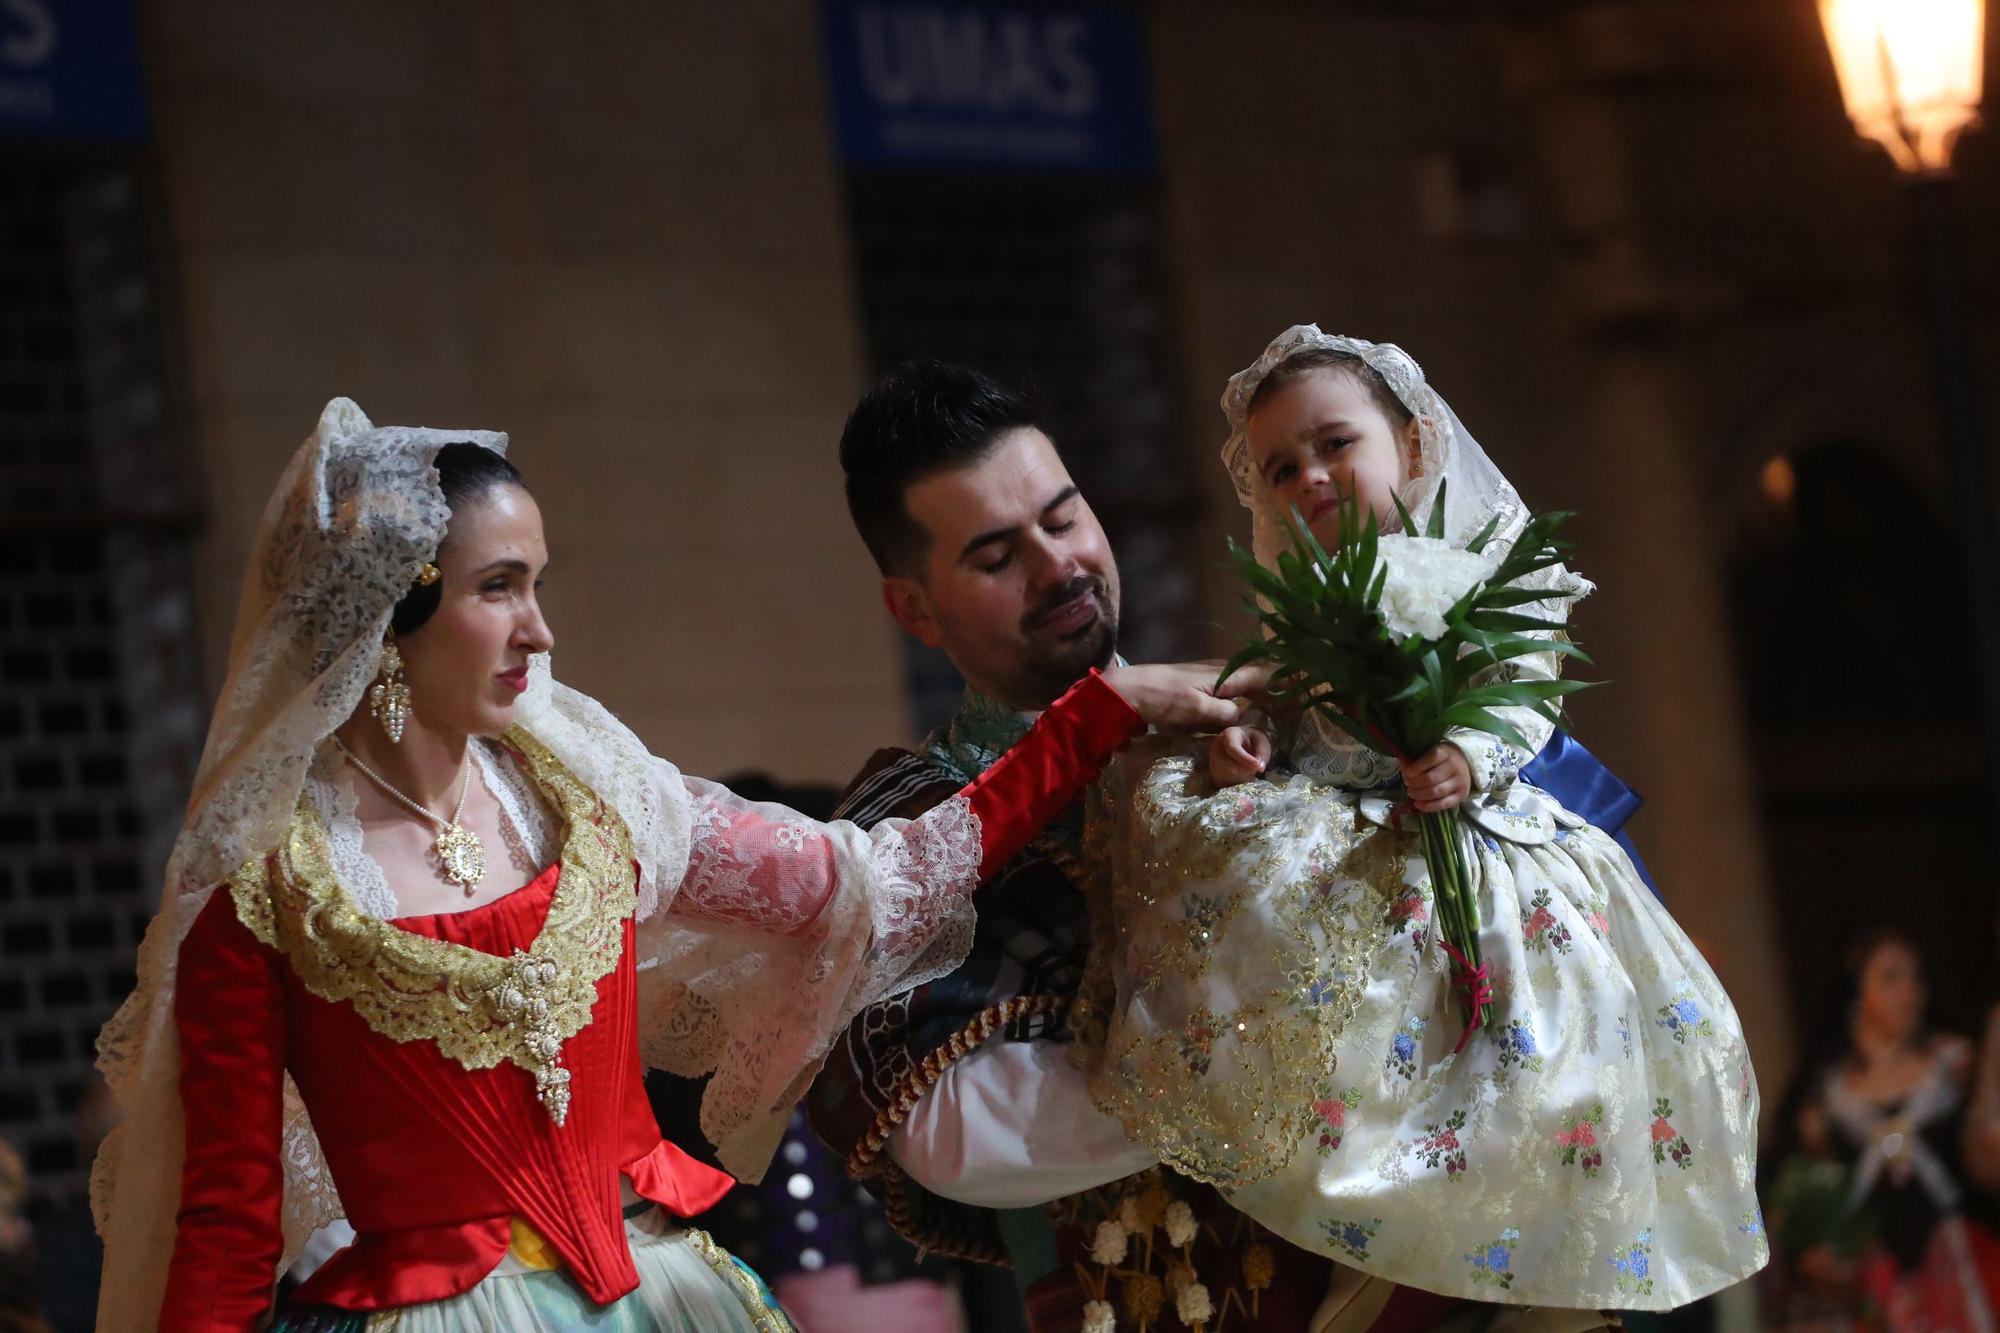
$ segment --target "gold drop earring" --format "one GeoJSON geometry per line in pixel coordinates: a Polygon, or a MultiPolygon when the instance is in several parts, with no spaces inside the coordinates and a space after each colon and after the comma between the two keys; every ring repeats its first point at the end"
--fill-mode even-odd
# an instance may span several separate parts
{"type": "Polygon", "coordinates": [[[369,692],[370,714],[381,724],[392,743],[401,743],[410,711],[411,692],[402,678],[403,666],[402,658],[391,634],[385,637],[380,668],[380,678],[369,692]]]}

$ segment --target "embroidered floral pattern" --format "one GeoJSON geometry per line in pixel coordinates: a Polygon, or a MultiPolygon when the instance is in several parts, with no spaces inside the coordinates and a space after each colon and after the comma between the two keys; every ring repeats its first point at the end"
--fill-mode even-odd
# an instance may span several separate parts
{"type": "Polygon", "coordinates": [[[1423,1135],[1411,1141],[1410,1151],[1432,1169],[1442,1166],[1451,1180],[1462,1179],[1467,1167],[1467,1158],[1464,1145],[1459,1136],[1467,1121],[1466,1111],[1461,1108],[1439,1123],[1427,1124],[1423,1135]]]}
{"type": "Polygon", "coordinates": [[[1389,920],[1391,931],[1396,934],[1410,933],[1414,947],[1421,953],[1427,943],[1430,914],[1430,901],[1421,890],[1411,889],[1389,905],[1389,920]]]}
{"type": "Polygon", "coordinates": [[[1715,1034],[1714,1021],[1702,1013],[1691,988],[1683,987],[1669,1004],[1658,1007],[1655,1024],[1668,1032],[1677,1043],[1685,1045],[1690,1037],[1712,1038],[1715,1034]]]}
{"type": "Polygon", "coordinates": [[[1603,1157],[1597,1134],[1604,1115],[1603,1105],[1598,1102],[1582,1113],[1565,1116],[1562,1129],[1554,1134],[1561,1166],[1578,1166],[1585,1178],[1594,1178],[1602,1167],[1603,1157]]]}
{"type": "Polygon", "coordinates": [[[1304,1002],[1308,1007],[1316,1007],[1332,1003],[1340,993],[1336,980],[1322,975],[1315,975],[1303,981],[1301,988],[1304,1002]]]}
{"type": "Polygon", "coordinates": [[[1317,1089],[1311,1108],[1310,1132],[1317,1131],[1317,1148],[1320,1156],[1327,1156],[1340,1147],[1343,1140],[1347,1112],[1358,1107],[1362,1099],[1359,1089],[1351,1088],[1335,1092],[1330,1083],[1322,1082],[1317,1089]]]}
{"type": "Polygon", "coordinates": [[[1183,908],[1187,926],[1201,941],[1208,941],[1233,912],[1237,901],[1228,895],[1189,893],[1185,898],[1183,908]]]}
{"type": "Polygon", "coordinates": [[[1530,1024],[1525,1019],[1511,1019],[1505,1028],[1494,1034],[1494,1040],[1499,1048],[1497,1060],[1499,1068],[1507,1071],[1517,1066],[1528,1072],[1540,1073],[1544,1066],[1544,1058],[1540,1053],[1530,1024]]]}
{"type": "Polygon", "coordinates": [[[1769,1253],[1769,1244],[1760,1207],[1754,1207],[1742,1214],[1738,1229],[1739,1233],[1750,1238],[1754,1243],[1754,1252],[1760,1264],[1767,1261],[1769,1253]]]}
{"type": "Polygon", "coordinates": [[[1213,1045],[1221,1026],[1220,1020],[1207,1007],[1200,1007],[1190,1014],[1186,1025],[1178,1035],[1178,1047],[1181,1058],[1186,1067],[1196,1075],[1205,1076],[1209,1071],[1213,1045]]]}
{"type": "Polygon", "coordinates": [[[1535,893],[1530,903],[1531,911],[1523,926],[1523,940],[1529,949],[1538,953],[1548,954],[1551,950],[1558,954],[1568,955],[1572,946],[1571,933],[1552,913],[1553,894],[1545,885],[1535,893]]]}
{"type": "Polygon", "coordinates": [[[1633,1243],[1614,1250],[1606,1259],[1616,1272],[1615,1285],[1620,1292],[1632,1295],[1650,1296],[1655,1288],[1652,1273],[1653,1253],[1652,1234],[1650,1230],[1640,1232],[1633,1243]]]}
{"type": "Polygon", "coordinates": [[[1632,1045],[1630,1025],[1626,1016],[1620,1015],[1615,1022],[1615,1029],[1621,1040],[1623,1057],[1629,1060],[1632,1056],[1632,1045]]]}
{"type": "Polygon", "coordinates": [[[1324,1220],[1321,1225],[1328,1235],[1328,1245],[1350,1258],[1364,1261],[1369,1258],[1368,1247],[1377,1234],[1382,1221],[1379,1217],[1366,1222],[1334,1219],[1324,1220]]]}
{"type": "Polygon", "coordinates": [[[1392,1038],[1390,1051],[1386,1059],[1387,1068],[1408,1081],[1414,1078],[1419,1045],[1427,1024],[1422,1016],[1413,1016],[1398,1029],[1392,1038]]]}
{"type": "Polygon", "coordinates": [[[1464,1256],[1472,1268],[1471,1277],[1473,1282],[1506,1290],[1512,1287],[1515,1276],[1511,1268],[1513,1250],[1521,1235],[1518,1228],[1508,1227],[1497,1237],[1464,1256]]]}
{"type": "Polygon", "coordinates": [[[1609,925],[1606,913],[1607,903],[1602,897],[1593,897],[1584,905],[1583,914],[1586,925],[1599,940],[1609,942],[1609,925]]]}
{"type": "Polygon", "coordinates": [[[1670,1157],[1679,1168],[1685,1169],[1691,1164],[1692,1150],[1684,1137],[1670,1125],[1669,1118],[1674,1114],[1668,1098],[1660,1097],[1655,1100],[1650,1135],[1653,1159],[1656,1164],[1664,1164],[1670,1157]]]}

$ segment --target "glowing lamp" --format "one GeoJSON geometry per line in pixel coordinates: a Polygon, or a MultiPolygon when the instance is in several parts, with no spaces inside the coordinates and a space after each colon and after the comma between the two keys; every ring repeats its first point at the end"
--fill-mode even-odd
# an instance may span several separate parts
{"type": "Polygon", "coordinates": [[[1861,136],[1880,142],[1903,171],[1915,174],[1936,174],[1948,168],[1952,146],[1959,132],[1976,121],[1982,94],[1984,0],[1820,0],[1820,12],[1847,112],[1861,136]]]}

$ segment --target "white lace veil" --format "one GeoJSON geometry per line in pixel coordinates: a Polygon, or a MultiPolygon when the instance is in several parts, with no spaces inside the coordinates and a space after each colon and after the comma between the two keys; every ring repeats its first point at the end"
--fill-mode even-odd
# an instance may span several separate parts
{"type": "Polygon", "coordinates": [[[1455,545],[1466,545],[1495,514],[1501,518],[1495,539],[1511,542],[1528,519],[1520,497],[1444,400],[1429,385],[1416,361],[1396,345],[1324,333],[1315,324],[1292,326],[1273,340],[1250,366],[1230,377],[1220,402],[1231,432],[1220,453],[1241,503],[1252,511],[1254,552],[1261,563],[1271,565],[1280,551],[1290,548],[1286,536],[1290,517],[1257,470],[1247,436],[1247,410],[1259,387],[1273,370],[1300,353],[1323,349],[1354,355],[1379,374],[1419,424],[1419,460],[1400,497],[1420,528],[1428,523],[1442,484],[1445,492],[1445,537],[1455,545]]]}
{"type": "MultiPolygon", "coordinates": [[[[184,824],[169,859],[160,907],[138,952],[137,987],[100,1035],[98,1063],[123,1114],[93,1164],[92,1205],[107,1250],[102,1307],[119,1327],[150,1328],[156,1316],[174,1241],[184,1138],[173,1006],[180,943],[216,885],[242,864],[276,846],[290,821],[316,748],[356,709],[375,673],[392,610],[439,548],[450,515],[432,462],[445,443],[470,442],[504,453],[508,437],[494,432],[373,426],[357,405],[343,397],[328,404],[316,430],[292,457],[264,514],[242,590],[226,678],[212,719],[184,824]]],[[[516,718],[625,818],[641,868],[639,917],[652,913],[662,884],[678,884],[687,864],[689,814],[678,783],[658,780],[662,766],[602,705],[553,681],[545,655],[536,658],[516,718]]],[[[286,1264],[313,1230],[342,1213],[298,1093],[287,1076],[284,1135],[286,1264]]]]}

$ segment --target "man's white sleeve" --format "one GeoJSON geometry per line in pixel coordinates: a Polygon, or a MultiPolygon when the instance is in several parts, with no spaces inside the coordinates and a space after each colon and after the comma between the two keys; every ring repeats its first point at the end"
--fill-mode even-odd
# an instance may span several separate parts
{"type": "Polygon", "coordinates": [[[998,1042],[981,1047],[950,1065],[890,1137],[887,1148],[890,1158],[913,1180],[936,1195],[991,1209],[1025,1207],[1072,1195],[1158,1164],[1156,1155],[1129,1140],[1120,1121],[1096,1109],[1087,1089],[1087,1077],[1068,1063],[1065,1046],[1048,1041],[998,1042]]]}

